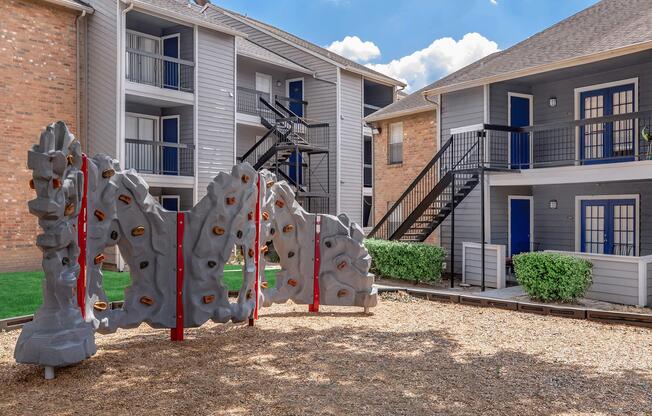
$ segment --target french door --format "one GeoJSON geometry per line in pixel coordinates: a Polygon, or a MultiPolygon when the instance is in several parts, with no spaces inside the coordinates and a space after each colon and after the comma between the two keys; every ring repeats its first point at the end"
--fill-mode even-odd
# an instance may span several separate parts
{"type": "Polygon", "coordinates": [[[602,200],[582,200],[581,205],[581,251],[587,253],[635,256],[637,251],[636,231],[637,215],[636,199],[606,199],[602,200]]]}
{"type": "MultiPolygon", "coordinates": [[[[587,164],[616,162],[634,160],[636,131],[635,120],[633,119],[622,120],[605,123],[598,123],[586,124],[580,128],[580,157],[583,163],[587,164]]],[[[635,84],[628,84],[619,86],[586,91],[580,94],[580,113],[581,119],[589,119],[636,112],[635,93],[635,84]]]]}

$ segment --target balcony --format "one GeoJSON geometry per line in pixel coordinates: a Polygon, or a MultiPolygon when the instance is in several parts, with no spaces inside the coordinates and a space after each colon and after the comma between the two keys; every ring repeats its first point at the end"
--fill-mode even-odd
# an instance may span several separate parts
{"type": "Polygon", "coordinates": [[[452,135],[453,140],[460,140],[466,136],[478,134],[483,129],[487,137],[485,152],[486,163],[493,169],[520,170],[569,166],[594,165],[647,160],[652,158],[650,143],[646,138],[652,126],[652,112],[635,112],[623,114],[592,118],[556,124],[547,124],[517,128],[507,126],[486,124],[477,131],[458,132],[452,135]]]}
{"type": "Polygon", "coordinates": [[[269,93],[264,92],[253,89],[237,86],[237,112],[239,113],[256,116],[260,115],[260,111],[263,107],[260,102],[260,98],[263,98],[270,103],[271,98],[269,93]]]}
{"type": "Polygon", "coordinates": [[[194,145],[190,144],[176,143],[171,143],[160,141],[125,138],[126,164],[126,169],[134,169],[141,173],[145,174],[179,176],[191,177],[194,176],[194,145]]]}
{"type": "Polygon", "coordinates": [[[192,93],[194,90],[194,64],[193,62],[161,55],[131,48],[126,48],[126,77],[127,81],[151,86],[155,87],[192,93]]]}

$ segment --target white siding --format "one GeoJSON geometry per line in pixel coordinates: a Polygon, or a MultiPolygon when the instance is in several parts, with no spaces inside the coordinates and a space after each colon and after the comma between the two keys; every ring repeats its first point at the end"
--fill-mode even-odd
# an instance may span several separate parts
{"type": "Polygon", "coordinates": [[[362,80],[360,76],[342,70],[341,75],[341,101],[340,152],[341,173],[340,184],[340,210],[349,216],[351,220],[359,224],[362,224],[362,190],[363,138],[362,129],[363,125],[362,118],[362,80]]]}
{"type": "Polygon", "coordinates": [[[101,153],[117,158],[117,129],[118,69],[117,64],[118,42],[118,20],[120,16],[117,9],[120,2],[90,1],[96,12],[88,16],[88,131],[87,139],[89,144],[88,154],[93,155],[101,153]]]}
{"type": "Polygon", "coordinates": [[[199,55],[197,60],[198,70],[198,161],[197,165],[198,183],[198,200],[205,195],[207,186],[220,171],[230,171],[234,161],[234,148],[235,82],[234,69],[235,37],[199,28],[198,33],[198,43],[199,55]]]}

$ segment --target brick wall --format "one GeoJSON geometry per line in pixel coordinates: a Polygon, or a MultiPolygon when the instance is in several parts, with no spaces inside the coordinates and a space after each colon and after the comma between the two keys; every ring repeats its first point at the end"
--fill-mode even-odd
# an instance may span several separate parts
{"type": "MultiPolygon", "coordinates": [[[[402,194],[431,159],[437,151],[436,130],[436,111],[429,111],[408,116],[383,121],[374,124],[382,130],[380,134],[374,136],[374,196],[373,200],[374,212],[374,224],[386,214],[388,202],[395,202],[402,194]],[[403,162],[399,164],[388,164],[388,145],[389,125],[396,122],[403,122],[403,162]]],[[[435,244],[438,234],[435,230],[426,241],[435,244]]]]}
{"type": "Polygon", "coordinates": [[[35,270],[41,269],[42,253],[35,247],[35,239],[39,231],[35,217],[28,213],[27,202],[35,196],[28,184],[32,174],[27,168],[27,150],[37,141],[41,130],[48,124],[57,120],[64,120],[76,133],[76,31],[74,11],[39,1],[19,0],[0,0],[0,73],[0,117],[3,134],[0,147],[3,162],[0,166],[0,179],[3,183],[2,206],[0,213],[0,272],[35,270]]]}

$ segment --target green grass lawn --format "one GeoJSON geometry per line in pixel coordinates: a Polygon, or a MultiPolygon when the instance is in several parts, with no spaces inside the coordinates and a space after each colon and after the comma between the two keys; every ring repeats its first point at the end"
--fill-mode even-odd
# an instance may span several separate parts
{"type": "MultiPolygon", "coordinates": [[[[31,272],[0,273],[0,319],[24,315],[33,314],[42,303],[42,291],[43,271],[31,272]]],[[[130,273],[120,273],[103,270],[105,291],[111,301],[124,300],[124,290],[130,283],[130,273]]],[[[224,280],[230,291],[239,291],[242,281],[242,271],[241,266],[226,265],[225,269],[224,280]]],[[[277,270],[267,270],[266,275],[271,288],[275,283],[275,277],[277,270]]]]}

